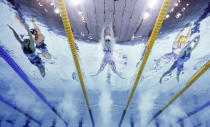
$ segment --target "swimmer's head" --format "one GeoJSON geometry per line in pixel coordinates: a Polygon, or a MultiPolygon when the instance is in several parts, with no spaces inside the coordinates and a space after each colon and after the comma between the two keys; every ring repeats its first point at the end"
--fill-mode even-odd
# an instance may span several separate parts
{"type": "Polygon", "coordinates": [[[28,47],[30,43],[30,40],[28,39],[24,39],[23,43],[24,45],[24,47],[28,47]]]}
{"type": "Polygon", "coordinates": [[[111,36],[105,36],[105,42],[111,42],[111,36]]]}
{"type": "Polygon", "coordinates": [[[37,34],[37,30],[35,29],[30,29],[31,34],[36,35],[37,34]]]}
{"type": "Polygon", "coordinates": [[[179,42],[185,42],[186,40],[186,36],[181,35],[179,39],[179,42]]]}

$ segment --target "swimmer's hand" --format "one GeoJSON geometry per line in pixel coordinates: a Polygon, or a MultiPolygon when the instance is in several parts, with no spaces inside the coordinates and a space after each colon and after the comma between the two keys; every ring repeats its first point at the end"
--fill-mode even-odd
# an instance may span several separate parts
{"type": "Polygon", "coordinates": [[[32,16],[32,22],[35,22],[34,18],[32,16]]]}
{"type": "Polygon", "coordinates": [[[19,20],[21,20],[19,16],[17,15],[15,15],[15,18],[19,20]]]}

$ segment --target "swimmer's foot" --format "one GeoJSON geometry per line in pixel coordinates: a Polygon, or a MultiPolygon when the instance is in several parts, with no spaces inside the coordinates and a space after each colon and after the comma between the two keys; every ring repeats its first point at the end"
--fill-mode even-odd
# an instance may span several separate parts
{"type": "Polygon", "coordinates": [[[50,53],[46,52],[42,53],[42,56],[47,59],[51,59],[51,57],[50,53]]]}
{"type": "Polygon", "coordinates": [[[45,67],[43,66],[39,66],[38,68],[42,77],[45,77],[45,67]]]}

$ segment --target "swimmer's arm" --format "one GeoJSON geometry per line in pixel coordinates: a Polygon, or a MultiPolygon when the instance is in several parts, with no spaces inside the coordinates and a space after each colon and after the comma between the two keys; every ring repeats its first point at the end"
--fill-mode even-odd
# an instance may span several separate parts
{"type": "Polygon", "coordinates": [[[29,45],[31,50],[34,51],[35,51],[34,42],[33,36],[32,35],[29,29],[29,27],[30,26],[26,25],[26,29],[28,33],[30,41],[30,45],[29,45]]]}
{"type": "Polygon", "coordinates": [[[101,33],[101,41],[103,45],[104,43],[104,35],[105,25],[103,25],[101,33]]]}
{"type": "Polygon", "coordinates": [[[22,41],[19,37],[19,36],[13,28],[9,25],[7,26],[12,30],[15,37],[18,41],[20,43],[22,43],[22,41]]]}
{"type": "Polygon", "coordinates": [[[16,18],[24,28],[25,26],[26,28],[26,24],[23,23],[19,16],[15,15],[17,16],[15,16],[16,18]]]}
{"type": "Polygon", "coordinates": [[[104,31],[106,26],[104,25],[103,25],[101,33],[101,37],[104,37],[104,31]]]}
{"type": "Polygon", "coordinates": [[[181,34],[184,30],[186,28],[182,28],[182,29],[178,34],[176,37],[176,39],[174,43],[173,42],[173,47],[176,47],[178,41],[181,34]]]}
{"type": "Polygon", "coordinates": [[[187,36],[187,40],[189,38],[191,34],[192,24],[189,25],[189,30],[187,36]]]}
{"type": "Polygon", "coordinates": [[[32,19],[32,23],[34,27],[37,31],[38,32],[40,33],[40,29],[39,28],[35,23],[34,19],[32,19]]]}
{"type": "Polygon", "coordinates": [[[112,24],[110,24],[109,27],[112,40],[113,43],[116,43],[116,41],[114,37],[114,33],[112,24]]]}
{"type": "Polygon", "coordinates": [[[113,27],[111,23],[110,23],[109,27],[111,36],[111,38],[115,38],[114,37],[113,27]]]}

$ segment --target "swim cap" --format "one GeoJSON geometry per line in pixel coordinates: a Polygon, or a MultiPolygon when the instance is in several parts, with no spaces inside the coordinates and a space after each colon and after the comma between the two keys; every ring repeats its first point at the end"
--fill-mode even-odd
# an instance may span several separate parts
{"type": "Polygon", "coordinates": [[[186,36],[182,36],[179,38],[179,42],[185,42],[186,40],[186,36]]]}
{"type": "Polygon", "coordinates": [[[35,35],[36,33],[37,35],[37,30],[35,29],[30,29],[31,34],[35,35]]]}
{"type": "Polygon", "coordinates": [[[107,40],[111,41],[111,36],[106,36],[105,39],[105,41],[109,41],[107,40]]]}

